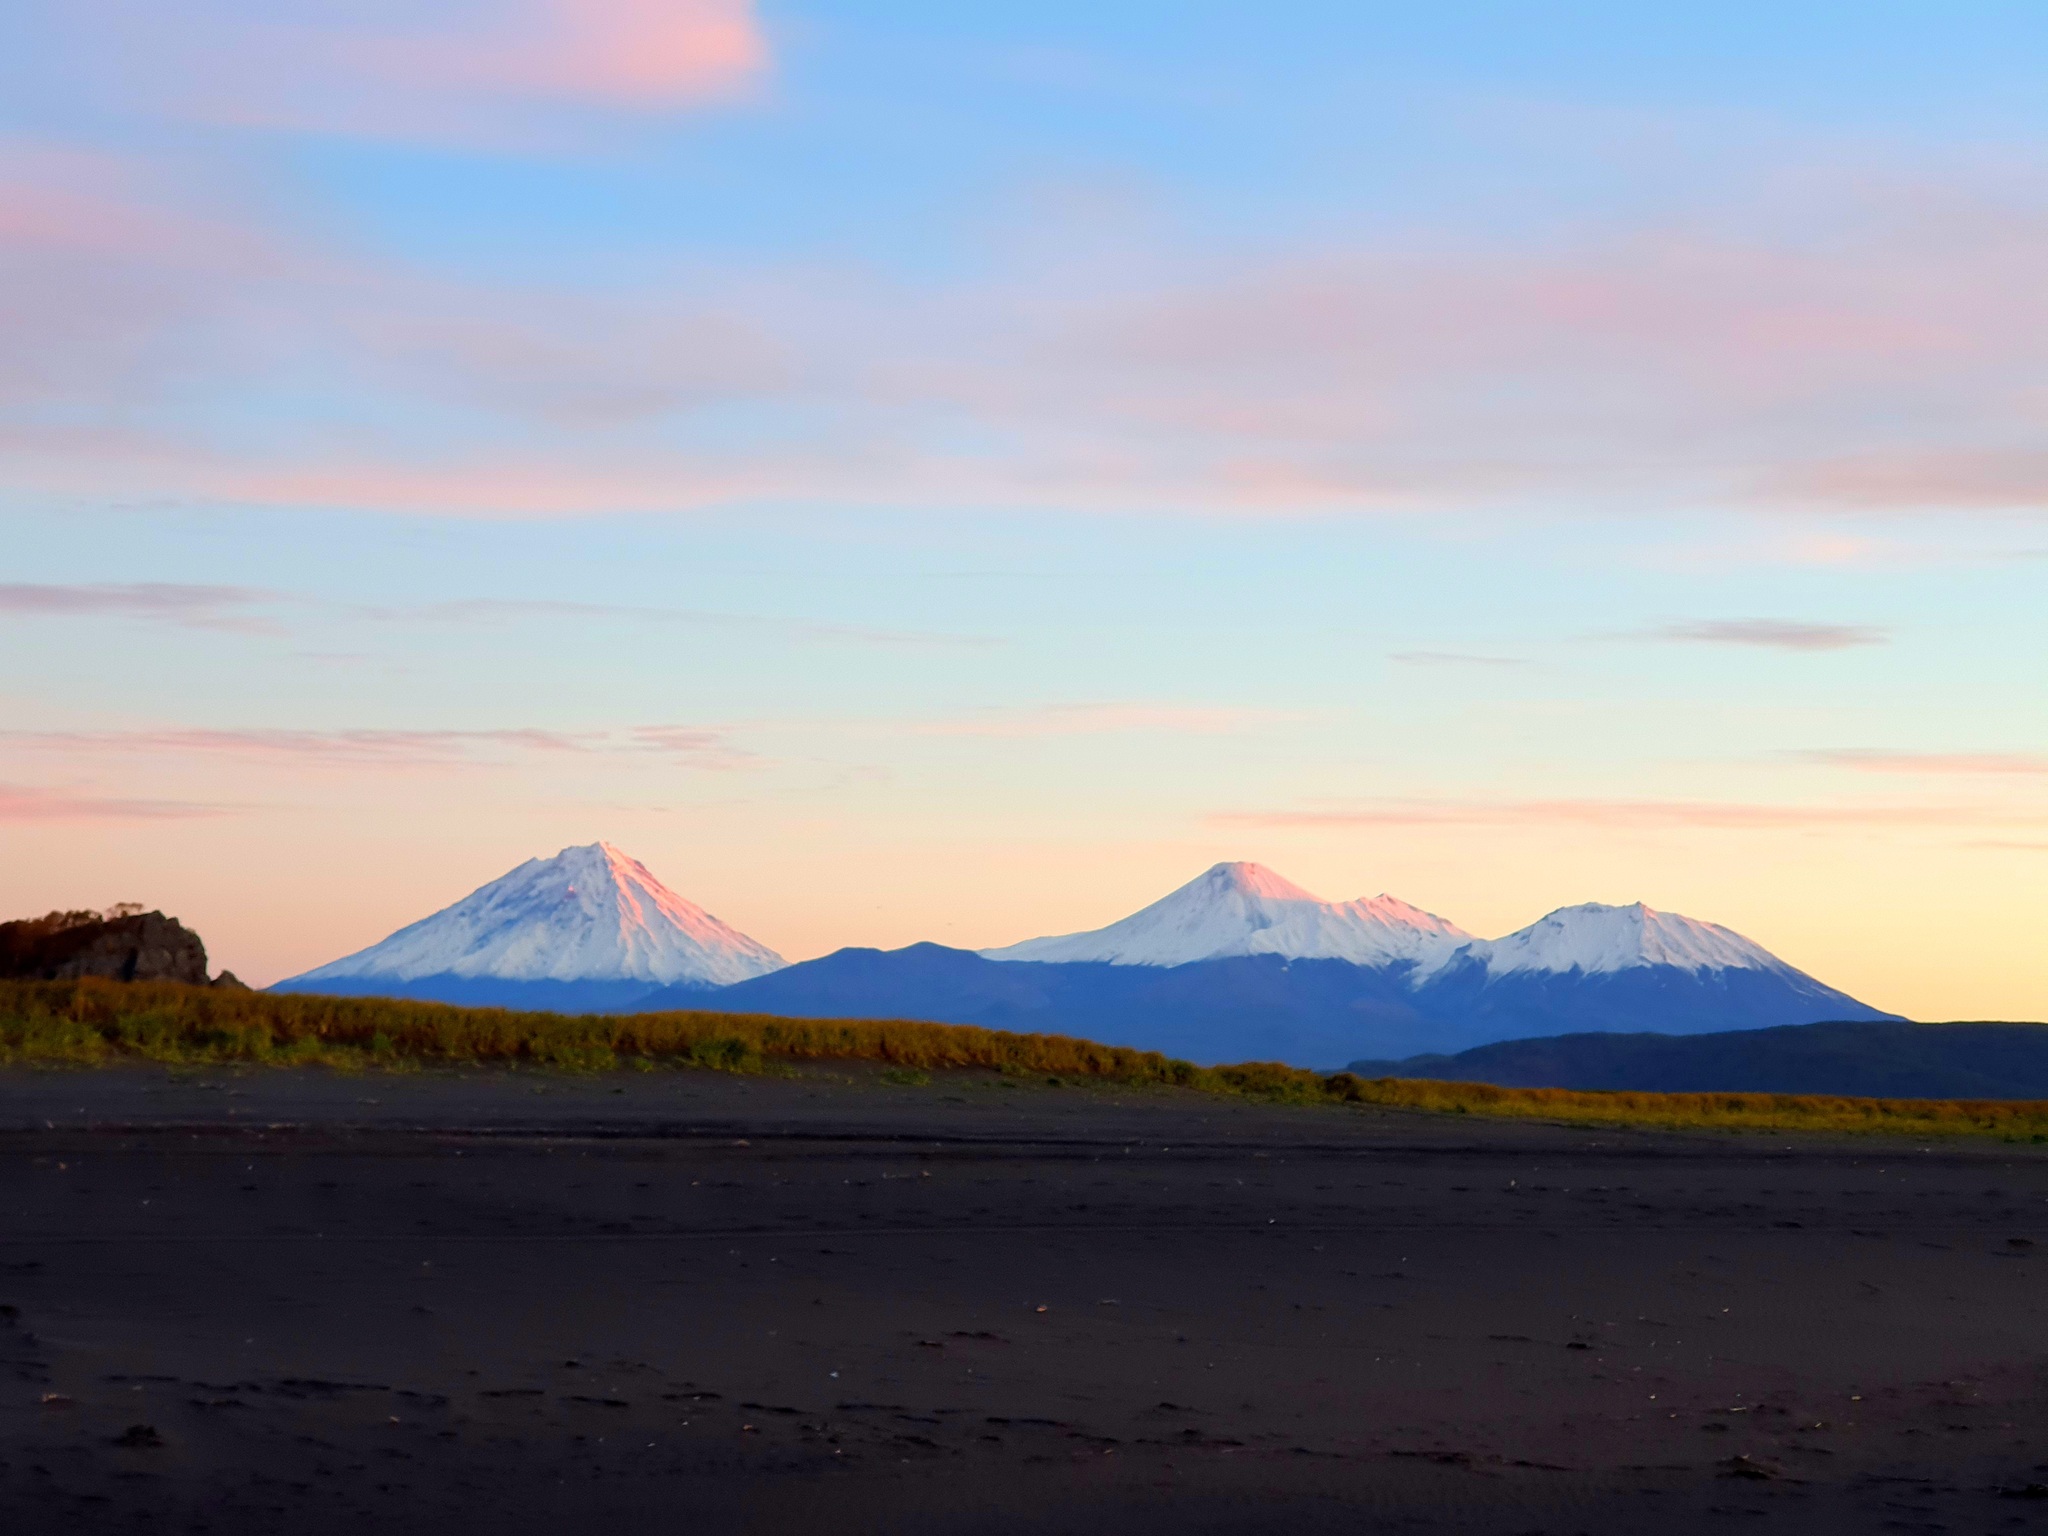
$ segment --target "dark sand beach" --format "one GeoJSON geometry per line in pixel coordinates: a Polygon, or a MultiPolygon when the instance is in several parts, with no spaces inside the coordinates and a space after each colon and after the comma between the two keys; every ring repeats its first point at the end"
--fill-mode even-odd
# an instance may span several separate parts
{"type": "Polygon", "coordinates": [[[2024,1531],[2048,1523],[2048,1148],[1621,1132],[945,1076],[920,1086],[844,1068],[776,1079],[665,1072],[576,1079],[498,1072],[341,1076],[273,1071],[6,1073],[0,1090],[0,1510],[18,1531],[1349,1532],[2024,1531]]]}

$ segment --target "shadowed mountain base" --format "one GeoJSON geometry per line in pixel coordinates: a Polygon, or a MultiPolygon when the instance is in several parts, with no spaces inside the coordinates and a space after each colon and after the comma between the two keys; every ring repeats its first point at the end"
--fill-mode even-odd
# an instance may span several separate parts
{"type": "Polygon", "coordinates": [[[2048,1100],[2048,1026],[2037,1024],[1828,1023],[1687,1037],[1658,1034],[1580,1034],[1504,1042],[1452,1055],[1423,1055],[1396,1061],[1357,1061],[1349,1069],[1366,1077],[1403,1077],[1524,1087],[1661,1092],[1738,1092],[1869,1096],[1884,1098],[2048,1100]]]}

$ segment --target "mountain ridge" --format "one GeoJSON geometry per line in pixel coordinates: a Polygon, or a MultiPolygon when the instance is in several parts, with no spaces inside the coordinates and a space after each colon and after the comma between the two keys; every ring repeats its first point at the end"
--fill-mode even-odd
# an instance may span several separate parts
{"type": "Polygon", "coordinates": [[[1331,903],[1257,863],[1220,863],[1137,912],[1099,929],[976,951],[925,943],[890,951],[850,948],[794,965],[662,886],[643,865],[601,842],[532,861],[369,948],[279,984],[280,989],[391,995],[554,1011],[621,1012],[704,1007],[802,1017],[899,1017],[1070,1035],[1160,1051],[1206,1064],[1257,1058],[1328,1070],[1349,1060],[1452,1053],[1498,1041],[1587,1030],[1686,1034],[1893,1017],[1812,978],[1731,929],[1638,904],[1560,907],[1522,930],[1491,941],[1391,896],[1331,903]]]}
{"type": "Polygon", "coordinates": [[[1762,969],[1800,975],[1797,970],[1753,941],[1721,925],[1653,909],[1641,902],[1622,905],[1587,903],[1556,909],[1524,928],[1494,940],[1479,940],[1471,948],[1493,976],[1525,971],[1561,973],[1576,969],[1586,974],[1607,974],[1648,965],[1667,965],[1686,970],[1762,969]]]}
{"type": "Polygon", "coordinates": [[[1100,929],[1041,938],[977,951],[986,959],[1010,962],[1107,962],[1112,964],[1169,966],[1238,955],[1269,953],[1292,959],[1341,959],[1356,964],[1426,963],[1475,938],[1454,923],[1387,895],[1341,903],[1326,901],[1263,866],[1247,862],[1222,862],[1155,902],[1100,929]]]}
{"type": "Polygon", "coordinates": [[[471,894],[359,951],[277,984],[282,990],[320,990],[323,983],[383,981],[416,985],[437,977],[504,982],[617,983],[728,985],[784,966],[783,957],[665,887],[644,865],[606,842],[565,848],[551,858],[532,858],[471,894]]]}

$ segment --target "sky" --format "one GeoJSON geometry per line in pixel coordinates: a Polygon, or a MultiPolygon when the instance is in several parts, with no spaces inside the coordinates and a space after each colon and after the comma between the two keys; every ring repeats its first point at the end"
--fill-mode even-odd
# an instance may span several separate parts
{"type": "Polygon", "coordinates": [[[998,944],[1105,924],[1225,859],[1256,859],[1333,900],[1390,892],[1492,937],[1577,901],[1638,901],[1732,926],[1835,987],[1917,1018],[2048,1018],[2048,24],[2038,4],[1838,4],[802,3],[798,0],[187,0],[17,0],[0,11],[0,916],[138,900],[196,925],[217,962],[264,984],[364,946],[534,855],[607,838],[684,894],[795,960],[851,944],[998,944]]]}

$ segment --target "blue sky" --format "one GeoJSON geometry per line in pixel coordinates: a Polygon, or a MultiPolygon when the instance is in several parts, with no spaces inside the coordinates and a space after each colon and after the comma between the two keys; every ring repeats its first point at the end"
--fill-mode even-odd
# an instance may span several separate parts
{"type": "Polygon", "coordinates": [[[306,4],[278,24],[211,0],[169,29],[138,0],[16,6],[0,35],[0,898],[12,911],[140,898],[198,921],[222,961],[265,981],[361,946],[536,852],[609,837],[710,909],[794,956],[854,943],[994,943],[1108,921],[1223,857],[1254,857],[1335,898],[1389,891],[1492,934],[1574,900],[1641,900],[1735,926],[1839,987],[1921,1016],[2047,1015],[2048,351],[2048,19],[2037,7],[879,6],[542,0],[510,5],[306,4]]]}

